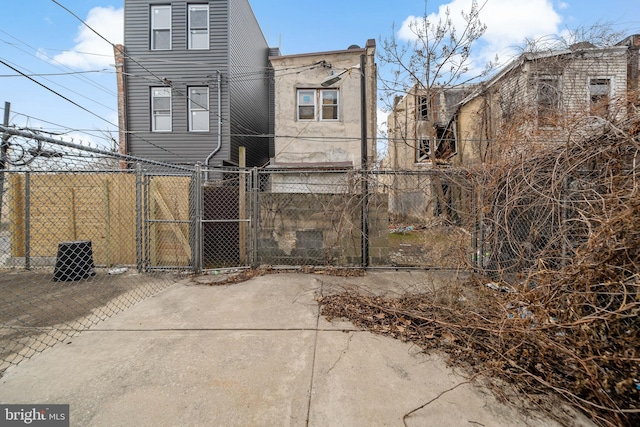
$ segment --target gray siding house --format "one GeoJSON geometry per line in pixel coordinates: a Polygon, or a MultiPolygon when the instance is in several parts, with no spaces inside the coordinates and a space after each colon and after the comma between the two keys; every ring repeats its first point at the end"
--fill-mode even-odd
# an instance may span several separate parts
{"type": "Polygon", "coordinates": [[[269,140],[270,112],[268,47],[248,0],[183,1],[173,0],[125,0],[124,77],[121,89],[124,101],[120,106],[121,122],[127,132],[119,150],[133,155],[174,164],[194,164],[198,162],[214,167],[238,165],[238,147],[246,146],[247,166],[263,166],[269,161],[269,140]]]}

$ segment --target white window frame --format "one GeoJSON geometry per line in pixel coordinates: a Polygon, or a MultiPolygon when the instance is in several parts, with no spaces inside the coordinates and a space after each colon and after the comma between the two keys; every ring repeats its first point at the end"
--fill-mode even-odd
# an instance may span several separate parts
{"type": "Polygon", "coordinates": [[[188,49],[193,50],[208,50],[210,46],[210,37],[209,8],[209,4],[200,4],[197,3],[193,4],[188,4],[187,7],[187,29],[188,49]],[[206,10],[207,20],[206,24],[206,28],[192,28],[191,16],[191,12],[193,9],[198,10],[206,10]],[[193,47],[193,35],[197,32],[201,32],[206,30],[206,46],[198,47],[193,47]]]}
{"type": "Polygon", "coordinates": [[[336,122],[340,120],[340,91],[337,89],[300,88],[296,90],[296,121],[323,121],[325,122],[330,121],[336,122]],[[336,104],[323,104],[324,94],[330,92],[336,92],[336,104]],[[336,118],[324,118],[324,105],[335,107],[336,111],[336,118]],[[313,107],[313,118],[301,118],[301,107],[313,107]],[[303,93],[307,93],[311,95],[311,103],[301,103],[301,96],[303,93]]]}
{"type": "Polygon", "coordinates": [[[296,92],[296,119],[299,121],[316,121],[316,112],[317,108],[316,103],[316,89],[298,89],[296,92]],[[313,107],[313,118],[302,118],[300,112],[302,107],[313,107]],[[311,103],[307,102],[301,104],[301,97],[305,92],[309,92],[311,96],[311,103]]]}
{"type": "Polygon", "coordinates": [[[171,29],[172,12],[171,5],[150,5],[150,50],[171,50],[172,46],[172,27],[171,29]],[[168,10],[169,14],[169,27],[158,26],[155,19],[156,11],[163,9],[168,10]],[[169,43],[168,47],[164,48],[155,48],[156,40],[156,31],[168,31],[169,36],[168,39],[169,43]]]}
{"type": "Polygon", "coordinates": [[[189,121],[189,132],[209,132],[209,88],[206,86],[191,86],[187,88],[188,92],[188,99],[189,121]],[[195,89],[206,89],[206,103],[201,103],[195,102],[192,98],[193,96],[191,91],[195,89]],[[204,111],[206,114],[206,128],[196,129],[194,125],[194,114],[203,113],[204,111]]]}
{"type": "Polygon", "coordinates": [[[150,87],[151,125],[151,132],[172,132],[172,110],[171,106],[172,104],[171,87],[150,87]],[[156,98],[169,98],[169,110],[161,109],[156,110],[154,102],[156,98]],[[168,117],[168,128],[159,128],[156,119],[162,117],[168,117]],[[156,96],[156,91],[166,94],[165,96],[156,96]]]}
{"type": "Polygon", "coordinates": [[[319,107],[319,121],[338,121],[340,116],[340,95],[339,90],[335,89],[322,89],[319,93],[319,100],[320,98],[319,107]],[[335,104],[323,104],[324,98],[324,93],[335,92],[335,104]],[[332,118],[324,118],[324,110],[325,106],[331,107],[335,107],[335,118],[331,117],[332,118]]]}

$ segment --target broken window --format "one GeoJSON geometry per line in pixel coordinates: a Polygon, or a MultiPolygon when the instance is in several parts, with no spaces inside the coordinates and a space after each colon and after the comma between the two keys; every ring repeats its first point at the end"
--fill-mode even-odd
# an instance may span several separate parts
{"type": "Polygon", "coordinates": [[[560,95],[559,82],[558,78],[552,77],[546,77],[538,79],[537,98],[538,126],[551,126],[556,123],[560,102],[560,95]]]}
{"type": "Polygon", "coordinates": [[[591,114],[603,117],[607,116],[608,112],[611,93],[611,78],[590,78],[589,83],[589,90],[590,110],[591,114]]]}
{"type": "Polygon", "coordinates": [[[417,116],[418,120],[424,121],[428,120],[428,100],[427,96],[418,96],[417,99],[417,116]]]}
{"type": "Polygon", "coordinates": [[[417,162],[427,162],[431,161],[430,154],[430,139],[427,137],[418,138],[417,151],[417,162]]]}

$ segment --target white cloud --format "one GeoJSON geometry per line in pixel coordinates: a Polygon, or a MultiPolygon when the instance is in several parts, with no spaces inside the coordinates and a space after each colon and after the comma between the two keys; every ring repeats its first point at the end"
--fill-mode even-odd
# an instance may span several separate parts
{"type": "MultiPolygon", "coordinates": [[[[525,1],[503,0],[487,0],[479,15],[482,23],[486,24],[487,28],[473,56],[475,62],[483,64],[498,55],[502,63],[504,59],[509,59],[514,53],[514,47],[522,45],[525,39],[533,39],[558,33],[562,18],[554,9],[551,0],[529,0],[525,1]]],[[[454,0],[440,6],[437,13],[431,13],[428,17],[429,21],[435,23],[444,18],[446,9],[450,9],[450,17],[458,33],[464,29],[465,25],[461,12],[469,13],[473,0],[454,0]]],[[[410,40],[416,37],[408,26],[413,22],[420,19],[410,15],[403,23],[397,35],[401,40],[410,40]]],[[[478,4],[483,4],[482,0],[478,4]]]]}
{"type": "MultiPolygon", "coordinates": [[[[106,67],[114,63],[112,46],[84,25],[80,24],[78,32],[74,40],[75,46],[70,50],[54,56],[53,60],[75,69],[87,70],[106,67]]],[[[116,9],[112,7],[96,7],[90,10],[85,21],[88,25],[112,43],[119,44],[123,42],[124,23],[123,8],[116,9]]]]}

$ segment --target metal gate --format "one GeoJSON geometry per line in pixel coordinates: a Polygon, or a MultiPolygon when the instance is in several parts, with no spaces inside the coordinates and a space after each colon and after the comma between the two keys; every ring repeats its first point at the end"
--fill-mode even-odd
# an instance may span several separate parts
{"type": "Polygon", "coordinates": [[[252,264],[254,247],[253,242],[252,199],[253,175],[252,171],[225,169],[203,169],[196,166],[196,171],[189,175],[182,174],[142,173],[137,191],[139,201],[138,230],[139,236],[139,270],[161,269],[191,269],[197,272],[208,269],[248,266],[252,264]]]}

